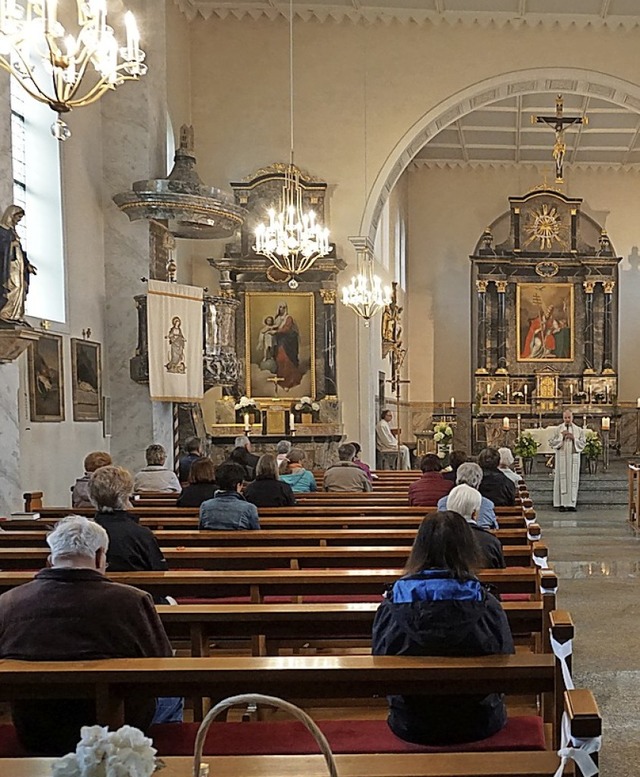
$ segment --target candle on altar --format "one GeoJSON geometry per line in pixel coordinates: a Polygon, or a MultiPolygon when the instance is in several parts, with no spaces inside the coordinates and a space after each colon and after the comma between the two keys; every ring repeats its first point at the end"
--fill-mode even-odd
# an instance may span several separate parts
{"type": "Polygon", "coordinates": [[[517,416],[517,434],[519,438],[521,434],[521,414],[518,413],[517,416]]]}
{"type": "Polygon", "coordinates": [[[525,403],[527,400],[528,390],[528,386],[526,383],[523,388],[524,397],[525,399],[525,403]]]}
{"type": "Polygon", "coordinates": [[[588,390],[588,399],[590,405],[592,402],[592,387],[593,386],[589,385],[588,390]]]}
{"type": "Polygon", "coordinates": [[[486,387],[486,393],[488,397],[491,393],[491,384],[487,384],[486,387]]]}
{"type": "Polygon", "coordinates": [[[244,413],[244,428],[245,432],[251,431],[250,430],[250,428],[249,413],[244,413]]]}
{"type": "Polygon", "coordinates": [[[455,397],[452,396],[450,402],[452,412],[455,408],[455,397]]]}
{"type": "Polygon", "coordinates": [[[508,431],[510,428],[510,418],[506,416],[503,419],[502,426],[503,430],[508,431]]]}
{"type": "Polygon", "coordinates": [[[639,410],[640,408],[640,397],[637,398],[637,403],[636,405],[639,410]]]}
{"type": "Polygon", "coordinates": [[[569,385],[570,399],[571,404],[573,401],[574,387],[573,383],[570,383],[569,385]]]}
{"type": "Polygon", "coordinates": [[[509,404],[510,398],[510,385],[508,382],[506,385],[506,400],[507,404],[509,404]]]}
{"type": "Polygon", "coordinates": [[[294,413],[290,411],[289,416],[289,422],[290,432],[293,433],[295,432],[295,420],[294,413]]]}
{"type": "Polygon", "coordinates": [[[601,421],[601,426],[603,431],[609,431],[610,429],[610,417],[603,417],[601,421]]]}
{"type": "Polygon", "coordinates": [[[607,384],[605,387],[605,396],[606,402],[608,405],[609,401],[609,387],[607,384]]]}
{"type": "Polygon", "coordinates": [[[586,415],[583,415],[583,428],[585,428],[586,430],[587,424],[586,415]]]}

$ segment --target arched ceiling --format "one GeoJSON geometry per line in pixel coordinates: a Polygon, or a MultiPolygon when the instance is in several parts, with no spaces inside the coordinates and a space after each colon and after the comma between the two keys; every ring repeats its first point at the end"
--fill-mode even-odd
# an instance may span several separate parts
{"type": "MultiPolygon", "coordinates": [[[[435,135],[414,157],[414,166],[488,166],[520,164],[553,164],[551,153],[554,141],[554,131],[546,125],[531,123],[534,115],[555,115],[555,93],[538,93],[509,97],[465,115],[435,135]]],[[[568,128],[565,132],[566,153],[565,164],[570,167],[602,167],[612,169],[640,169],[640,114],[595,97],[568,94],[564,96],[564,116],[588,116],[588,125],[568,128]]]]}
{"type": "MultiPolygon", "coordinates": [[[[385,20],[394,19],[436,23],[462,23],[530,25],[599,26],[632,28],[640,24],[640,11],[638,0],[293,0],[296,14],[303,18],[346,20],[385,20]]],[[[207,19],[212,15],[256,18],[265,17],[274,19],[288,14],[288,0],[174,0],[190,19],[199,15],[207,19]]]]}

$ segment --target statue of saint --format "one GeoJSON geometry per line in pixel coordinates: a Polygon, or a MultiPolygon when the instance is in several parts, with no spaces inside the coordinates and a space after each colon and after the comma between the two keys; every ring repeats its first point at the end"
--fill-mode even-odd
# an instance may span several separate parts
{"type": "Polygon", "coordinates": [[[24,215],[24,210],[16,205],[10,205],[5,211],[0,222],[0,321],[9,322],[24,323],[25,307],[26,298],[29,287],[30,275],[37,272],[36,268],[28,262],[26,254],[23,250],[15,228],[24,215]]]}
{"type": "Polygon", "coordinates": [[[182,331],[180,316],[172,318],[172,325],[165,339],[169,341],[169,361],[165,366],[166,372],[177,374],[186,374],[186,366],[184,354],[186,343],[186,339],[182,331]]]}

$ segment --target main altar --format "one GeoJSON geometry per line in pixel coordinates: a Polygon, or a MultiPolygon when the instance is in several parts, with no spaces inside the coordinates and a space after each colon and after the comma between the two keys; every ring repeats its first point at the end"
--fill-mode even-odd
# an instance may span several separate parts
{"type": "Polygon", "coordinates": [[[563,409],[573,408],[577,423],[611,429],[611,439],[615,447],[618,430],[618,374],[617,353],[618,331],[618,257],[604,228],[583,211],[583,201],[546,187],[509,199],[509,208],[483,232],[470,259],[472,268],[472,429],[474,450],[489,445],[512,444],[522,429],[559,423],[563,409]]]}

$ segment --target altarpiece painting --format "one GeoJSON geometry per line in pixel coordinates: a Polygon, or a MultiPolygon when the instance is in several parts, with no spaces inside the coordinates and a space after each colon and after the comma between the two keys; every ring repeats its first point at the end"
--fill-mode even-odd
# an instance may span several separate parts
{"type": "Polygon", "coordinates": [[[102,417],[101,359],[100,344],[93,342],[71,338],[73,421],[100,421],[102,417]]]}
{"type": "Polygon", "coordinates": [[[518,342],[517,360],[546,362],[551,361],[572,361],[574,348],[574,308],[573,293],[574,287],[572,283],[518,283],[517,288],[516,303],[518,342]]]}
{"type": "Polygon", "coordinates": [[[248,396],[260,398],[316,396],[315,368],[314,294],[310,293],[247,292],[245,299],[245,312],[246,392],[248,396]]]}

